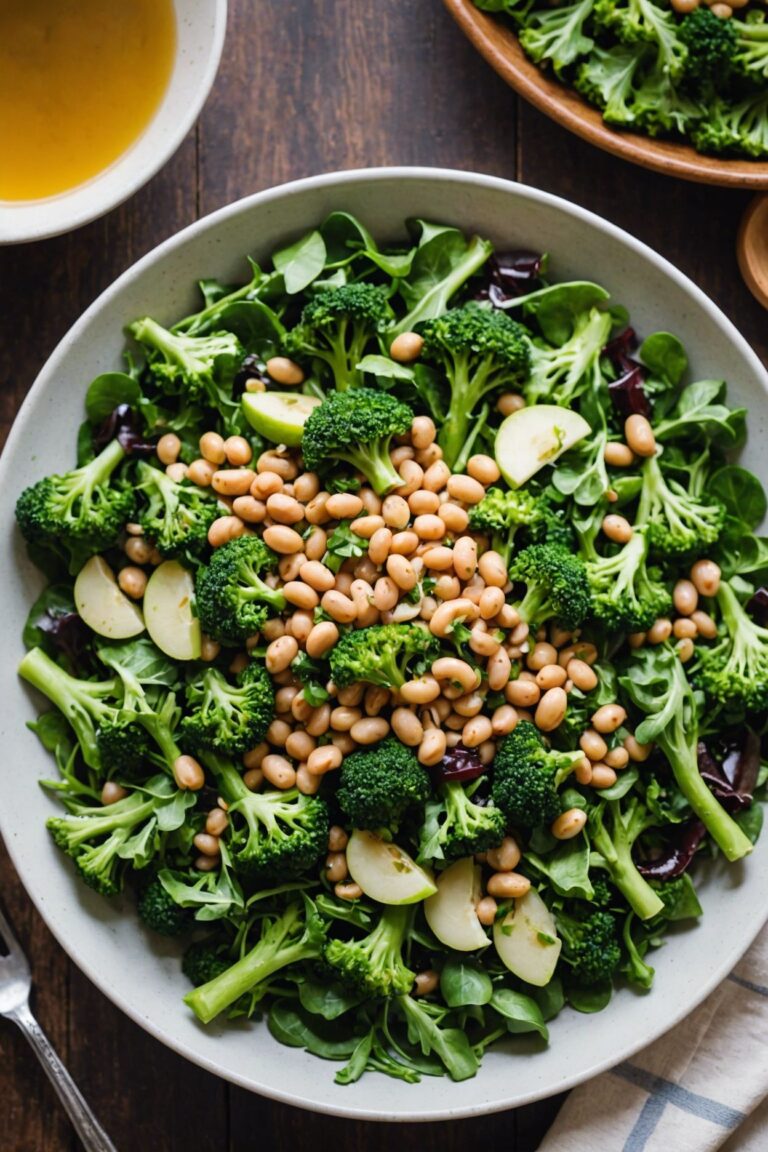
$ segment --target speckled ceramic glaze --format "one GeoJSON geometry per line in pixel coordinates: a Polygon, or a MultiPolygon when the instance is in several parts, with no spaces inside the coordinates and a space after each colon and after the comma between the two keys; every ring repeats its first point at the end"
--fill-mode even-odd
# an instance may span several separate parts
{"type": "Polygon", "coordinates": [[[4,595],[0,640],[4,658],[0,672],[0,825],[20,876],[51,930],[81,969],[125,1012],[163,1042],[204,1067],[250,1089],[304,1108],[370,1119],[431,1120],[468,1116],[513,1107],[563,1090],[624,1059],[676,1024],[721,981],[749,944],[768,915],[768,834],[742,865],[712,867],[700,885],[705,915],[698,926],[679,932],[654,957],[657,981],[649,996],[622,990],[603,1013],[585,1016],[567,1010],[552,1024],[550,1048],[542,1050],[526,1036],[488,1053],[476,1078],[459,1084],[429,1077],[414,1087],[373,1074],[349,1088],[333,1084],[335,1065],[273,1042],[263,1022],[199,1025],[181,1001],[187,987],[179,966],[179,945],[148,937],[138,925],[128,902],[106,902],[84,886],[52,843],[43,822],[58,807],[37,783],[54,772],[52,761],[23,724],[35,715],[35,701],[14,673],[22,653],[21,626],[42,580],[26,559],[12,516],[16,493],[47,471],[72,467],[85,387],[96,374],[120,367],[125,323],[148,313],[167,323],[195,307],[194,282],[208,276],[231,283],[247,277],[246,253],[261,261],[338,208],[359,215],[380,241],[401,238],[404,218],[414,216],[449,222],[491,237],[500,248],[523,247],[550,252],[552,279],[594,278],[630,310],[633,324],[642,335],[661,328],[677,332],[689,352],[693,375],[729,379],[732,400],[750,407],[750,437],[742,460],[767,482],[768,376],[737,330],[693,284],[647,247],[586,211],[533,189],[483,176],[439,170],[388,169],[321,176],[262,193],[228,207],[190,227],[142,259],[99,298],[64,339],[42,371],[18,417],[0,465],[3,546],[0,552],[0,574],[4,595]]]}
{"type": "Polygon", "coordinates": [[[124,201],[146,183],[173,155],[198,116],[208,95],[217,71],[223,46],[226,26],[227,0],[174,0],[177,41],[173,72],[162,102],[147,127],[132,145],[104,171],[83,184],[54,196],[40,200],[12,202],[0,200],[0,244],[34,241],[67,232],[99,217],[124,201]]]}

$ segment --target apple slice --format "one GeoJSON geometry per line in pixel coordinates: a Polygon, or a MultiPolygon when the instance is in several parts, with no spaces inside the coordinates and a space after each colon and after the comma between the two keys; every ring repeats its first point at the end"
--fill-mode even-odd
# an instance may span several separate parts
{"type": "Polygon", "coordinates": [[[424,913],[429,927],[441,943],[456,951],[471,952],[485,947],[491,942],[476,915],[476,905],[482,895],[480,866],[475,864],[471,856],[456,861],[436,877],[437,893],[425,900],[424,913]]]}
{"type": "Polygon", "coordinates": [[[145,630],[145,622],[140,608],[122,592],[117,583],[113,571],[100,555],[95,555],[88,560],[78,574],[74,586],[74,598],[77,612],[86,624],[98,635],[114,640],[127,639],[138,635],[145,630]]]}
{"type": "Polygon", "coordinates": [[[495,922],[493,930],[493,941],[497,952],[504,965],[514,974],[526,982],[538,987],[544,987],[552,978],[563,943],[558,937],[554,918],[536,891],[531,889],[522,897],[515,899],[513,907],[503,920],[495,922]]]}
{"type": "Polygon", "coordinates": [[[243,412],[249,424],[260,434],[272,442],[289,446],[298,446],[301,441],[305,422],[311,413],[321,402],[319,398],[298,393],[285,393],[269,391],[258,393],[246,393],[242,399],[243,412]]]}
{"type": "Polygon", "coordinates": [[[420,902],[438,891],[432,877],[423,869],[400,847],[368,831],[355,829],[352,833],[346,849],[348,870],[353,879],[369,898],[386,905],[405,905],[420,902]]]}
{"type": "Polygon", "coordinates": [[[590,434],[591,427],[582,416],[570,409],[554,405],[541,404],[524,407],[510,414],[502,423],[496,435],[495,454],[497,464],[506,482],[513,488],[518,488],[545,466],[554,462],[563,453],[590,434]]]}
{"type": "Polygon", "coordinates": [[[157,567],[149,578],[144,595],[144,612],[147,629],[151,638],[160,650],[172,658],[183,661],[198,659],[201,651],[201,630],[199,621],[193,611],[194,591],[194,582],[191,574],[176,561],[165,561],[157,567]]]}

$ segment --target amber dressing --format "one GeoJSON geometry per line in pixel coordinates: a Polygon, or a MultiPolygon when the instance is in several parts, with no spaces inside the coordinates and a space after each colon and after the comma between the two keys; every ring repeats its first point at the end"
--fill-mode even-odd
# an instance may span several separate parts
{"type": "Polygon", "coordinates": [[[111,164],[137,139],[159,106],[171,76],[175,49],[175,20],[172,0],[0,0],[0,200],[25,200],[49,197],[85,182],[111,164]]]}

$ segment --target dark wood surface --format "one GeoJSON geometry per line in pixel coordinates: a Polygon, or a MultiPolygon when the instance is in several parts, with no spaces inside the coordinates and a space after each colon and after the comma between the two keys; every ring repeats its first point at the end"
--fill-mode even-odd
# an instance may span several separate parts
{"type": "MultiPolygon", "coordinates": [[[[739,279],[735,257],[736,231],[748,194],[689,185],[634,168],[573,138],[516,98],[467,44],[438,0],[230,0],[229,28],[220,74],[200,121],[171,162],[141,193],[102,220],[61,239],[0,250],[0,432],[5,436],[21,400],[56,343],[92,299],[138,257],[186,224],[231,200],[292,178],[338,169],[390,164],[433,165],[489,172],[555,192],[594,210],[651,244],[697,282],[731,317],[764,360],[768,361],[767,314],[753,301],[739,279]]],[[[72,965],[32,909],[0,845],[0,890],[33,965],[37,1015],[122,1152],[241,1152],[333,1147],[338,1152],[400,1148],[404,1152],[457,1152],[492,1143],[511,1152],[533,1152],[561,1102],[557,1099],[498,1115],[459,1123],[405,1126],[362,1124],[305,1113],[232,1088],[174,1055],[121,1015],[72,965]]],[[[0,1148],[5,1152],[74,1152],[78,1145],[33,1056],[16,1030],[3,1024],[0,1028],[0,1148]]]]}

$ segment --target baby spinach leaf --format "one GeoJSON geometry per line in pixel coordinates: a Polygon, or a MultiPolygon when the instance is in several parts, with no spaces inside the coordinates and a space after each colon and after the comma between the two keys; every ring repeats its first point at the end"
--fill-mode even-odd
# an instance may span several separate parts
{"type": "Polygon", "coordinates": [[[390,277],[405,277],[410,270],[414,249],[401,253],[381,252],[371,234],[357,218],[345,212],[334,212],[329,215],[321,226],[320,231],[326,246],[326,268],[340,268],[349,264],[359,256],[366,258],[390,277]]]}
{"type": "Polygon", "coordinates": [[[737,523],[726,526],[726,532],[745,525],[751,530],[757,528],[763,521],[768,510],[768,503],[762,483],[754,474],[739,466],[730,465],[720,469],[710,477],[707,487],[710,493],[725,505],[729,518],[737,523]]]}
{"type": "Polygon", "coordinates": [[[666,332],[656,332],[647,337],[640,346],[638,354],[641,361],[655,379],[671,387],[676,387],[680,382],[688,366],[688,358],[682,343],[674,336],[666,332]]]}
{"type": "Polygon", "coordinates": [[[565,998],[561,981],[555,976],[546,986],[533,990],[532,994],[541,1011],[543,1020],[547,1021],[557,1016],[564,1006],[565,998]]]}
{"type": "Polygon", "coordinates": [[[559,895],[577,897],[588,900],[593,898],[594,892],[589,876],[589,843],[585,834],[561,843],[556,850],[543,857],[529,851],[526,855],[526,862],[533,866],[539,872],[548,878],[553,888],[559,895]]]}
{"type": "Polygon", "coordinates": [[[440,981],[440,990],[447,1005],[451,1008],[455,1008],[470,1005],[483,1005],[492,1001],[493,986],[490,976],[476,964],[463,958],[456,957],[448,960],[443,969],[440,981]]]}
{"type": "Polygon", "coordinates": [[[566,993],[568,1002],[576,1011],[587,1014],[598,1012],[603,1010],[611,1000],[613,992],[613,984],[609,982],[587,987],[573,986],[568,988],[566,993]]]}
{"type": "Polygon", "coordinates": [[[123,403],[136,408],[143,395],[138,381],[128,374],[120,372],[109,372],[97,376],[90,385],[86,393],[85,403],[86,413],[89,422],[97,424],[108,418],[115,408],[123,403]]]}
{"type": "Polygon", "coordinates": [[[343,1029],[334,1024],[311,1015],[301,1008],[297,1008],[293,1001],[286,999],[277,999],[269,1011],[268,1024],[270,1032],[277,1041],[291,1047],[301,1047],[313,1054],[327,1059],[336,1060],[348,1058],[352,1055],[358,1045],[359,1035],[343,1029]]]}
{"type": "Polygon", "coordinates": [[[323,983],[308,979],[299,984],[299,999],[303,1008],[310,1013],[321,1016],[327,1020],[334,1020],[345,1013],[363,1002],[364,996],[351,991],[338,982],[323,983]]]}
{"type": "Polygon", "coordinates": [[[412,330],[417,323],[442,315],[448,309],[451,298],[473,273],[483,265],[492,252],[492,244],[474,235],[469,241],[459,229],[428,224],[417,220],[415,224],[420,231],[419,244],[407,276],[397,280],[397,286],[409,312],[388,334],[393,337],[402,332],[412,330]]]}
{"type": "Polygon", "coordinates": [[[594,283],[577,281],[551,285],[524,296],[513,298],[504,304],[505,310],[521,307],[525,316],[534,316],[543,335],[548,342],[557,346],[565,344],[573,333],[576,318],[608,300],[609,294],[605,289],[594,283]]]}
{"type": "Polygon", "coordinates": [[[284,276],[286,292],[291,295],[301,292],[311,284],[323,271],[326,261],[326,248],[321,232],[312,231],[293,244],[275,253],[273,257],[274,268],[284,276]]]}
{"type": "Polygon", "coordinates": [[[548,1031],[540,1007],[531,997],[507,988],[496,988],[490,1002],[492,1008],[505,1019],[507,1030],[513,1034],[519,1034],[531,1032],[537,1032],[544,1040],[548,1040],[548,1031]]]}

